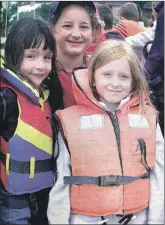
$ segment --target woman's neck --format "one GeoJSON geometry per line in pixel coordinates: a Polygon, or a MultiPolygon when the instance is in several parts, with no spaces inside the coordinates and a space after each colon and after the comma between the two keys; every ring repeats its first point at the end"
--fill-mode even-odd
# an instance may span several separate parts
{"type": "Polygon", "coordinates": [[[58,53],[57,57],[57,61],[61,63],[60,64],[64,67],[67,72],[72,72],[72,71],[74,68],[83,66],[83,54],[78,56],[73,57],[65,55],[65,56],[59,53],[58,53]]]}

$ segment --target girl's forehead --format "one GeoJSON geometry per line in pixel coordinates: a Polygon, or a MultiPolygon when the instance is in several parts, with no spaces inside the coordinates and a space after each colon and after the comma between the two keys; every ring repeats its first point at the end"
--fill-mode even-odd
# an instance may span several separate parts
{"type": "Polygon", "coordinates": [[[53,51],[49,49],[53,49],[52,48],[51,44],[50,46],[48,40],[45,40],[45,38],[41,38],[43,39],[33,40],[30,46],[26,47],[25,47],[24,51],[29,50],[38,50],[36,49],[40,50],[49,51],[53,51]]]}
{"type": "Polygon", "coordinates": [[[71,5],[67,7],[63,9],[63,10],[59,19],[60,20],[65,20],[69,19],[67,20],[79,21],[83,20],[86,21],[90,21],[90,17],[88,11],[84,8],[82,6],[76,5],[71,5]]]}

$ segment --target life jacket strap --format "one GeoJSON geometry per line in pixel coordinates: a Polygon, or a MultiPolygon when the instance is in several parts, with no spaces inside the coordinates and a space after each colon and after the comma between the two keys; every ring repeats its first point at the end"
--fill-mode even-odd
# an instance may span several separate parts
{"type": "MultiPolygon", "coordinates": [[[[35,163],[33,163],[30,161],[23,162],[15,160],[10,157],[9,162],[9,171],[11,171],[15,173],[24,174],[31,174],[36,173],[47,172],[52,170],[52,159],[40,160],[35,161],[35,163]],[[33,167],[35,168],[32,168],[33,167]]],[[[0,160],[5,166],[7,161],[6,155],[1,152],[0,153],[0,160]]],[[[33,175],[32,178],[34,177],[33,175]]]]}
{"type": "Polygon", "coordinates": [[[150,174],[151,173],[147,173],[142,175],[134,177],[132,176],[126,176],[110,175],[94,177],[86,176],[65,176],[64,179],[64,184],[85,185],[90,185],[92,184],[100,186],[117,186],[130,183],[138,179],[145,179],[149,178],[150,174]]]}
{"type": "Polygon", "coordinates": [[[28,196],[27,194],[19,195],[13,195],[3,190],[0,190],[0,194],[1,200],[2,201],[4,206],[10,209],[21,209],[29,207],[29,203],[27,198],[28,196]]]}
{"type": "Polygon", "coordinates": [[[133,214],[129,214],[124,216],[118,221],[120,224],[121,224],[125,225],[129,223],[129,221],[133,218],[133,214]],[[122,223],[122,222],[123,222],[124,223],[122,223]]]}

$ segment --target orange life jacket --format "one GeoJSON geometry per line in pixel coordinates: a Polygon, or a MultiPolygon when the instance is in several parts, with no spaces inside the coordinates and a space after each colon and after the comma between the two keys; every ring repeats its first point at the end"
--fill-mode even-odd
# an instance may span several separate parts
{"type": "Polygon", "coordinates": [[[120,33],[123,38],[124,38],[135,35],[136,34],[140,32],[144,31],[144,30],[141,25],[140,25],[138,21],[128,20],[125,19],[121,20],[118,24],[113,27],[111,31],[116,31],[120,33]]]}
{"type": "Polygon", "coordinates": [[[65,183],[71,184],[70,196],[72,213],[87,215],[102,216],[113,214],[129,214],[137,212],[147,207],[149,202],[150,194],[150,185],[148,176],[144,179],[143,175],[148,173],[154,166],[156,142],[156,116],[154,110],[150,107],[146,105],[147,114],[143,115],[139,115],[139,97],[132,98],[129,102],[118,110],[115,115],[104,110],[94,98],[89,85],[87,70],[75,71],[74,78],[78,86],[74,84],[73,89],[77,105],[71,107],[64,110],[58,110],[56,113],[61,123],[68,145],[71,158],[71,170],[72,176],[64,178],[65,183]],[[136,180],[122,184],[121,179],[126,179],[132,177],[136,180]],[[98,184],[93,184],[87,181],[91,179],[98,180],[98,184]],[[137,124],[134,118],[141,118],[137,124]],[[108,175],[115,175],[111,177],[108,175]]]}
{"type": "MultiPolygon", "coordinates": [[[[143,175],[148,173],[154,166],[156,142],[156,116],[154,110],[150,107],[146,105],[147,115],[140,115],[139,110],[139,98],[135,97],[117,111],[115,116],[111,113],[104,110],[94,98],[89,87],[87,75],[86,71],[81,70],[75,73],[74,77],[79,86],[74,85],[73,88],[76,100],[78,105],[73,106],[64,110],[60,110],[56,112],[61,122],[68,145],[71,158],[71,166],[72,176],[70,177],[72,181],[70,196],[72,213],[87,215],[104,216],[111,214],[131,214],[140,211],[148,206],[150,195],[150,185],[148,176],[144,179],[143,175]],[[133,181],[125,184],[120,184],[120,179],[123,179],[123,175],[127,179],[131,177],[138,178],[133,181]],[[91,184],[86,180],[92,178],[98,180],[98,184],[91,184]],[[84,178],[87,184],[77,185],[80,179],[82,182],[84,178]],[[104,176],[109,176],[108,181],[104,176]],[[77,184],[73,183],[77,178],[77,184]],[[115,177],[111,177],[108,175],[114,175],[115,177]],[[140,118],[139,122],[136,121],[140,118]],[[111,178],[113,179],[111,183],[111,178]]],[[[64,180],[69,178],[65,176],[64,180]]]]}

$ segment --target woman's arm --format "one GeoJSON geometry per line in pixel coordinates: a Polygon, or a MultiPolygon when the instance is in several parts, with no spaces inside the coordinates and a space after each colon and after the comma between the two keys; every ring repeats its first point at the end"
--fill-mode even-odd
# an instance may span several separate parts
{"type": "Polygon", "coordinates": [[[137,35],[131,36],[130,36],[125,39],[127,43],[131,45],[132,47],[139,48],[142,50],[143,50],[143,48],[147,42],[152,41],[154,40],[156,25],[156,21],[154,21],[154,26],[152,28],[148,28],[144,31],[136,34],[137,35]]]}
{"type": "Polygon", "coordinates": [[[55,184],[50,192],[49,199],[47,215],[48,216],[49,224],[69,224],[70,212],[70,185],[65,185],[63,181],[63,177],[65,176],[69,176],[71,175],[70,166],[70,156],[62,138],[61,134],[59,134],[58,137],[59,148],[58,150],[58,145],[56,141],[55,152],[55,156],[57,153],[57,151],[59,151],[59,155],[57,159],[57,169],[58,175],[57,180],[55,184]]]}
{"type": "Polygon", "coordinates": [[[156,153],[155,166],[151,173],[150,180],[151,190],[149,208],[148,224],[164,224],[164,141],[160,128],[159,124],[157,124],[156,137],[156,153]]]}

